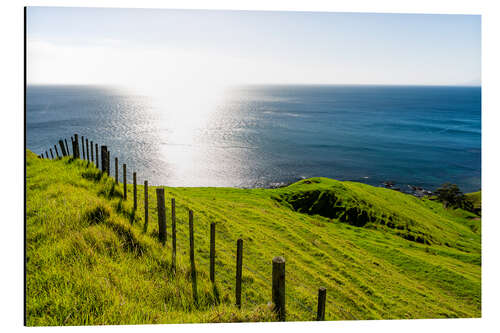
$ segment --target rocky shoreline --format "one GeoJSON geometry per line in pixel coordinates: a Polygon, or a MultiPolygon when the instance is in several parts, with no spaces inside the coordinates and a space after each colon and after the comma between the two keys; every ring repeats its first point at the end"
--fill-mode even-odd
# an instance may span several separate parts
{"type": "Polygon", "coordinates": [[[401,187],[397,185],[394,181],[385,181],[382,183],[383,187],[397,191],[413,195],[417,197],[423,197],[432,195],[434,193],[431,191],[418,186],[410,185],[406,185],[406,187],[401,188],[401,187]]]}

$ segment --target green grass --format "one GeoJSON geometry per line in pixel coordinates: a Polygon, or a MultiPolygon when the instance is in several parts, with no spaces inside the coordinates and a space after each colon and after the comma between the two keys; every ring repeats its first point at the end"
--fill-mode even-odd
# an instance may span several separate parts
{"type": "Polygon", "coordinates": [[[481,191],[476,191],[478,192],[468,193],[464,195],[472,202],[473,206],[474,209],[481,210],[481,201],[482,203],[481,191]]]}
{"type": "MultiPolygon", "coordinates": [[[[327,289],[326,320],[471,317],[481,317],[481,221],[476,215],[460,210],[446,210],[439,203],[389,190],[352,182],[341,182],[324,178],[313,178],[279,189],[192,188],[165,188],[168,232],[167,244],[161,245],[157,238],[156,187],[149,187],[149,230],[144,234],[144,187],[138,186],[138,209],[134,213],[132,186],[128,186],[128,200],[123,201],[123,184],[116,185],[111,177],[103,176],[91,163],[67,158],[55,161],[39,159],[27,150],[27,325],[75,325],[262,321],[276,320],[270,308],[272,258],[280,254],[286,258],[286,288],[287,320],[314,320],[318,288],[324,285],[327,289]],[[194,210],[195,256],[198,274],[198,304],[193,302],[189,264],[188,209],[194,210]],[[234,307],[235,262],[236,241],[239,237],[244,240],[243,262],[242,309],[234,307]],[[177,270],[171,270],[170,198],[176,198],[177,214],[177,270]],[[209,231],[211,222],[216,222],[216,287],[209,280],[209,231]]],[[[138,171],[138,183],[144,181],[138,171]]]]}

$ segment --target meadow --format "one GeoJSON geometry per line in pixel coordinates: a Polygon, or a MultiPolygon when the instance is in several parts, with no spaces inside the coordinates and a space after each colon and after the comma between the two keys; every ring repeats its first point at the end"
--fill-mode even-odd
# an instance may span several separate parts
{"type": "MultiPolygon", "coordinates": [[[[326,178],[310,178],[279,189],[252,189],[201,187],[164,187],[167,210],[167,241],[162,245],[158,240],[158,223],[155,186],[149,186],[149,219],[146,232],[144,224],[144,186],[137,187],[138,207],[134,211],[132,185],[127,186],[127,201],[123,197],[123,184],[104,174],[89,162],[68,157],[56,160],[42,159],[27,149],[26,157],[26,317],[28,326],[271,321],[276,320],[271,303],[271,259],[282,255],[286,261],[286,308],[288,321],[309,321],[315,319],[318,289],[321,285],[327,288],[326,320],[347,320],[481,317],[481,217],[460,209],[445,209],[441,203],[425,198],[419,198],[392,190],[353,182],[342,182],[326,178]],[[199,300],[194,302],[190,275],[188,209],[194,211],[194,238],[199,300]],[[235,304],[236,239],[243,239],[242,308],[238,309],[235,304]],[[211,222],[216,222],[216,258],[215,285],[209,280],[209,237],[211,222]],[[171,261],[171,198],[176,200],[177,232],[177,263],[174,271],[171,261]]],[[[480,208],[480,192],[473,196],[480,208]]],[[[144,181],[137,169],[139,185],[144,181]]]]}

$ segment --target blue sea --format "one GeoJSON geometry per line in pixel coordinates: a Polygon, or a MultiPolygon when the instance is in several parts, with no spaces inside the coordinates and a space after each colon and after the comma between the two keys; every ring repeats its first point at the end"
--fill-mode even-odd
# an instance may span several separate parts
{"type": "MultiPolygon", "coordinates": [[[[279,186],[304,178],[319,176],[362,182],[381,187],[383,182],[392,181],[404,191],[411,185],[431,190],[446,182],[456,183],[465,192],[481,189],[481,87],[293,85],[260,85],[231,87],[213,93],[206,91],[175,95],[167,93],[152,95],[114,87],[88,86],[52,86],[32,85],[27,88],[27,148],[40,155],[62,138],[68,138],[76,132],[94,142],[107,145],[113,160],[116,155],[130,172],[137,171],[139,183],[146,179],[151,184],[173,186],[225,186],[250,188],[279,186]]],[[[114,162],[110,172],[114,175],[114,162]]]]}

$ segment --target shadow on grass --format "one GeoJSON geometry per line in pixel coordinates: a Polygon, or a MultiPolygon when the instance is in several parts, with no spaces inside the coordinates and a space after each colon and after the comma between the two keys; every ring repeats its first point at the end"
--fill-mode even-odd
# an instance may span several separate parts
{"type": "Polygon", "coordinates": [[[212,285],[213,292],[215,303],[215,305],[219,305],[220,303],[220,294],[216,284],[214,282],[212,285]]]}
{"type": "Polygon", "coordinates": [[[106,221],[110,216],[110,212],[108,208],[103,205],[99,204],[98,205],[91,209],[87,210],[85,214],[84,215],[84,219],[88,221],[90,225],[102,223],[106,221]]]}
{"type": "MultiPolygon", "coordinates": [[[[100,195],[104,196],[108,199],[119,198],[121,203],[123,197],[122,193],[118,190],[116,185],[114,181],[112,179],[108,178],[107,178],[105,183],[102,186],[98,193],[100,195]]],[[[102,175],[101,173],[101,177],[103,177],[102,175]]]]}
{"type": "Polygon", "coordinates": [[[98,181],[99,183],[103,176],[103,175],[99,170],[93,169],[95,170],[87,170],[83,172],[82,173],[81,175],[84,179],[92,181],[97,183],[98,181]]]}
{"type": "Polygon", "coordinates": [[[86,211],[83,217],[90,225],[99,224],[104,224],[112,229],[120,238],[123,242],[123,246],[127,251],[132,252],[140,256],[145,252],[145,247],[141,244],[139,240],[134,234],[130,227],[125,226],[110,218],[111,214],[109,208],[101,204],[97,204],[96,206],[86,211]]]}
{"type": "Polygon", "coordinates": [[[115,207],[117,213],[121,214],[123,216],[132,224],[137,221],[139,220],[135,209],[126,207],[124,201],[121,197],[121,193],[119,193],[120,200],[117,203],[115,207]]]}
{"type": "Polygon", "coordinates": [[[67,158],[65,161],[66,164],[70,164],[74,163],[77,159],[75,159],[75,158],[71,156],[72,157],[67,158]]]}
{"type": "Polygon", "coordinates": [[[140,257],[145,251],[145,249],[129,228],[127,228],[117,223],[110,223],[111,227],[120,237],[124,242],[124,247],[129,251],[134,253],[140,257]]]}

